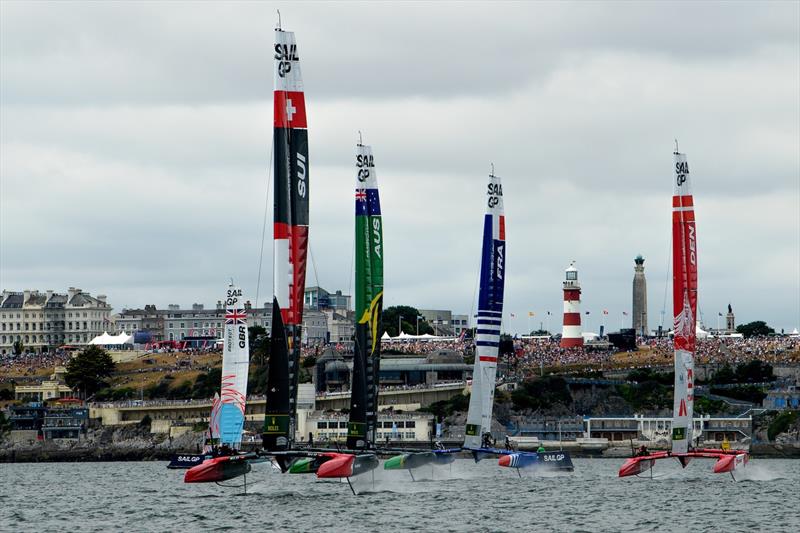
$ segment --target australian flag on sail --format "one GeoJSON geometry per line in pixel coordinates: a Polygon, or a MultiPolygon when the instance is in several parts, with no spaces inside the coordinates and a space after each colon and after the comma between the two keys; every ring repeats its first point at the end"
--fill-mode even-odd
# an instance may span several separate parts
{"type": "Polygon", "coordinates": [[[381,215],[379,192],[377,188],[368,188],[364,189],[357,189],[355,195],[356,203],[355,201],[356,216],[372,216],[381,215]]]}

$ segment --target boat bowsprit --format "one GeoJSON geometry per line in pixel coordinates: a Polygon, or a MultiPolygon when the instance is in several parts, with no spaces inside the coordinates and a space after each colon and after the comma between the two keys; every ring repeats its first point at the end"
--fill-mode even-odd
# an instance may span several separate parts
{"type": "Polygon", "coordinates": [[[230,455],[217,457],[205,460],[204,462],[187,470],[184,479],[184,483],[198,483],[219,482],[231,479],[249,473],[251,470],[249,459],[255,459],[255,454],[242,454],[240,455],[230,455]]]}

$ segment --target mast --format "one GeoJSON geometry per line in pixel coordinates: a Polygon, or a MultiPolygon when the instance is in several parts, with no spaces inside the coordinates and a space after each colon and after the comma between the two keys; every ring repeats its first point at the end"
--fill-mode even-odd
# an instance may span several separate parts
{"type": "Polygon", "coordinates": [[[677,152],[677,141],[674,156],[674,190],[672,206],[673,278],[674,354],[675,376],[672,433],[672,453],[686,453],[691,445],[692,439],[694,389],[693,380],[694,357],[696,346],[697,287],[698,280],[697,267],[697,247],[694,209],[687,155],[677,152]]]}
{"type": "MultiPolygon", "coordinates": [[[[241,288],[229,285],[227,291],[225,303],[226,312],[225,317],[222,371],[221,395],[219,399],[218,429],[220,436],[220,443],[235,448],[240,447],[244,422],[249,366],[248,330],[241,288]]],[[[211,426],[212,430],[212,439],[217,416],[212,408],[211,426]]]]}
{"type": "Polygon", "coordinates": [[[356,151],[357,177],[355,195],[355,251],[356,255],[355,266],[355,316],[356,320],[353,368],[351,383],[351,401],[347,443],[348,449],[366,449],[374,446],[377,421],[381,325],[383,294],[383,249],[382,222],[377,180],[371,147],[358,143],[356,151]]]}
{"type": "Polygon", "coordinates": [[[277,28],[275,32],[274,61],[274,204],[274,291],[269,366],[264,435],[264,447],[268,450],[284,449],[291,446],[295,427],[296,403],[308,239],[309,213],[309,168],[307,126],[303,85],[294,33],[277,28]]]}
{"type": "Polygon", "coordinates": [[[471,394],[466,424],[464,448],[481,448],[483,435],[491,431],[491,425],[497,363],[502,319],[505,263],[505,220],[503,208],[503,197],[501,180],[491,172],[486,194],[487,200],[484,225],[476,338],[476,347],[471,394]]]}

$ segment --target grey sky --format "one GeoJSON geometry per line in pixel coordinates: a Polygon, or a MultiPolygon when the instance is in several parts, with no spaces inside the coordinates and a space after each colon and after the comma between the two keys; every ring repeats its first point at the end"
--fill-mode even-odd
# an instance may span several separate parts
{"type": "MultiPolygon", "coordinates": [[[[359,128],[375,152],[385,220],[387,302],[470,312],[473,305],[486,177],[490,160],[503,178],[508,231],[507,330],[523,331],[528,311],[552,312],[551,329],[560,325],[562,270],[577,259],[590,329],[597,329],[602,309],[609,310],[608,327],[618,329],[622,311],[630,311],[634,255],[645,255],[651,327],[657,325],[664,300],[669,231],[673,137],[688,155],[694,182],[700,257],[700,307],[710,327],[730,300],[740,322],[764,318],[778,329],[800,327],[800,8],[798,3],[578,3],[484,4],[112,3],[1,3],[0,16],[0,287],[9,289],[78,287],[107,295],[113,307],[216,302],[232,275],[254,299],[272,123],[272,42],[276,8],[281,8],[284,28],[296,32],[306,85],[311,163],[311,245],[321,286],[349,290],[353,224],[353,150],[359,128]]],[[[267,243],[259,300],[271,295],[271,246],[267,243]]]]}

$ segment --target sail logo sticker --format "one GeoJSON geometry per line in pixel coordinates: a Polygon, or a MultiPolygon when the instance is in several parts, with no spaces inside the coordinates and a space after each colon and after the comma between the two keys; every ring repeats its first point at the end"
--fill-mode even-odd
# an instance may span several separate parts
{"type": "Polygon", "coordinates": [[[497,267],[496,276],[498,280],[503,280],[504,262],[504,246],[500,245],[497,249],[497,261],[496,263],[497,267]]]}
{"type": "Polygon", "coordinates": [[[675,168],[677,176],[676,182],[678,187],[681,187],[685,183],[688,178],[689,171],[688,162],[686,161],[681,161],[675,163],[675,168]]]}
{"type": "Polygon", "coordinates": [[[240,325],[238,329],[238,344],[240,349],[244,349],[246,347],[247,335],[247,329],[245,325],[240,325]]]}
{"type": "Polygon", "coordinates": [[[692,265],[696,265],[696,245],[695,230],[694,226],[690,224],[688,227],[689,249],[689,255],[690,261],[692,265]]]}
{"type": "Polygon", "coordinates": [[[301,153],[297,151],[297,176],[298,182],[297,189],[298,193],[301,198],[305,198],[307,189],[306,184],[306,160],[305,156],[301,153]]]}
{"type": "Polygon", "coordinates": [[[356,165],[358,169],[358,181],[363,182],[370,178],[370,168],[374,168],[374,159],[372,154],[358,154],[356,160],[356,165]]]}
{"type": "Polygon", "coordinates": [[[380,218],[375,217],[372,221],[373,231],[373,241],[375,245],[374,251],[378,258],[382,258],[381,252],[382,248],[381,229],[381,222],[380,218]]]}
{"type": "Polygon", "coordinates": [[[489,196],[488,203],[488,208],[493,208],[498,205],[503,194],[502,191],[502,185],[497,183],[489,183],[488,186],[487,195],[489,196]]]}
{"type": "Polygon", "coordinates": [[[292,70],[291,61],[299,61],[299,57],[297,54],[297,44],[286,45],[277,43],[274,48],[275,50],[274,60],[279,61],[278,66],[278,75],[283,78],[292,70]]]}

